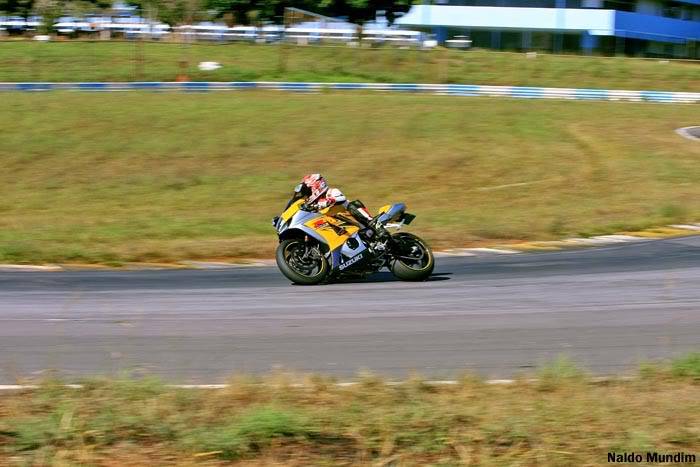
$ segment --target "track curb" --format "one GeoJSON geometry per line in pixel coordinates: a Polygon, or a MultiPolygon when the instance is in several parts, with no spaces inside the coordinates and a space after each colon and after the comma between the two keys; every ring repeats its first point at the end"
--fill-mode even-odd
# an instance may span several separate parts
{"type": "Polygon", "coordinates": [[[651,228],[643,230],[621,232],[614,234],[575,238],[567,238],[560,240],[532,241],[507,244],[499,244],[487,247],[477,248],[459,248],[436,252],[435,257],[496,255],[509,254],[520,254],[530,252],[537,252],[556,251],[585,248],[589,247],[617,245],[627,243],[637,243],[659,239],[700,235],[700,224],[675,224],[651,228]]]}
{"type": "MultiPolygon", "coordinates": [[[[589,237],[575,237],[558,240],[547,240],[500,244],[496,244],[484,247],[455,248],[434,252],[435,257],[475,257],[558,251],[644,242],[662,239],[700,235],[700,223],[691,223],[687,224],[674,224],[641,230],[629,231],[589,237]]],[[[190,260],[173,263],[128,263],[120,267],[98,264],[83,265],[79,264],[0,264],[0,272],[24,271],[29,272],[53,272],[86,270],[129,271],[190,269],[203,270],[213,270],[270,267],[275,266],[275,259],[251,259],[238,262],[210,261],[194,261],[190,260]]]]}
{"type": "Polygon", "coordinates": [[[0,82],[0,92],[35,92],[62,91],[116,92],[131,91],[180,92],[211,92],[251,90],[271,90],[300,93],[343,92],[351,91],[417,93],[462,97],[500,97],[528,99],[548,99],[646,102],[678,104],[689,104],[700,103],[700,93],[672,91],[562,88],[515,86],[498,86],[467,84],[407,83],[357,83],[339,82],[335,83],[303,82],[221,82],[192,81],[188,82],[12,82],[0,82]]]}

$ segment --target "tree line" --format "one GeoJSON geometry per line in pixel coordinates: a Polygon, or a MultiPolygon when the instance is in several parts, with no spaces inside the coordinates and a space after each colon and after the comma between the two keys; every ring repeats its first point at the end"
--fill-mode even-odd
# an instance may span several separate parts
{"type": "MultiPolygon", "coordinates": [[[[294,7],[333,17],[341,17],[353,22],[361,23],[375,18],[376,11],[385,10],[387,19],[392,23],[397,13],[408,11],[413,0],[127,0],[127,4],[137,7],[143,17],[161,21],[172,26],[197,21],[216,19],[222,19],[230,25],[256,25],[264,22],[283,23],[285,7],[294,7]]],[[[45,23],[62,15],[80,15],[88,13],[104,13],[111,9],[112,3],[108,0],[0,0],[0,13],[11,14],[26,17],[35,14],[43,16],[45,23]]]]}

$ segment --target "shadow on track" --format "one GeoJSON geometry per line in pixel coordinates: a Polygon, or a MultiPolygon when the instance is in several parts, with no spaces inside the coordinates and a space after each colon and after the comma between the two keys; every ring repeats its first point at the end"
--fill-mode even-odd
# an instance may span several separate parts
{"type": "MultiPolygon", "coordinates": [[[[341,279],[337,279],[327,284],[319,284],[318,286],[338,284],[370,283],[379,283],[402,282],[402,281],[389,272],[379,272],[366,277],[361,277],[355,278],[349,277],[341,279]]],[[[434,282],[450,280],[451,278],[447,276],[454,274],[450,272],[445,272],[443,273],[433,273],[425,282],[434,282]]],[[[310,286],[295,284],[292,283],[293,286],[308,287],[313,287],[315,286],[310,286]]]]}
{"type": "MultiPolygon", "coordinates": [[[[397,282],[404,282],[399,279],[389,272],[379,272],[364,278],[348,278],[339,280],[333,283],[374,283],[397,282]]],[[[424,282],[432,282],[450,280],[450,277],[445,277],[453,274],[449,272],[445,273],[434,273],[424,282]]]]}

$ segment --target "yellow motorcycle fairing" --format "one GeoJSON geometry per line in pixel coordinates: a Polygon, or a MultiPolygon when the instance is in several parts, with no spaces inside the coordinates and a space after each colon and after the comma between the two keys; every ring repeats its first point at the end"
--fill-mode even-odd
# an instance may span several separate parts
{"type": "Polygon", "coordinates": [[[288,222],[300,209],[300,206],[304,203],[304,199],[299,199],[293,203],[282,213],[281,217],[284,223],[288,222]]]}
{"type": "MultiPolygon", "coordinates": [[[[343,206],[335,205],[319,211],[320,216],[304,223],[303,225],[312,230],[327,242],[330,250],[332,251],[340,247],[354,234],[360,229],[356,226],[342,221],[331,216],[341,215],[352,219],[352,216],[343,206]]],[[[288,222],[299,210],[305,200],[301,199],[294,202],[281,216],[284,223],[288,222]]]]}
{"type": "Polygon", "coordinates": [[[352,216],[341,206],[332,206],[332,207],[324,209],[319,212],[323,216],[307,221],[304,225],[313,230],[323,238],[327,243],[331,251],[335,250],[340,247],[360,229],[356,226],[333,217],[339,214],[352,219],[352,216]]]}

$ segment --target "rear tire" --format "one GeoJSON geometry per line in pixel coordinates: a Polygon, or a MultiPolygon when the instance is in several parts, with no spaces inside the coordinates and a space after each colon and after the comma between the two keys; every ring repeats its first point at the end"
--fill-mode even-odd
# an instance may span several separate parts
{"type": "Polygon", "coordinates": [[[330,269],[327,261],[325,257],[321,255],[317,260],[318,272],[313,272],[309,275],[305,274],[293,267],[290,263],[292,254],[295,248],[304,242],[300,239],[291,239],[281,242],[277,249],[276,256],[276,260],[278,267],[284,276],[295,284],[304,285],[315,285],[321,283],[327,276],[330,269]]]}
{"type": "MultiPolygon", "coordinates": [[[[415,261],[411,261],[399,258],[394,260],[391,266],[391,272],[399,279],[405,281],[424,281],[428,279],[434,270],[435,263],[432,251],[426,242],[417,236],[409,233],[400,233],[392,235],[395,240],[405,246],[411,245],[411,250],[421,251],[415,261]]],[[[403,254],[408,254],[404,250],[403,254]]]]}

